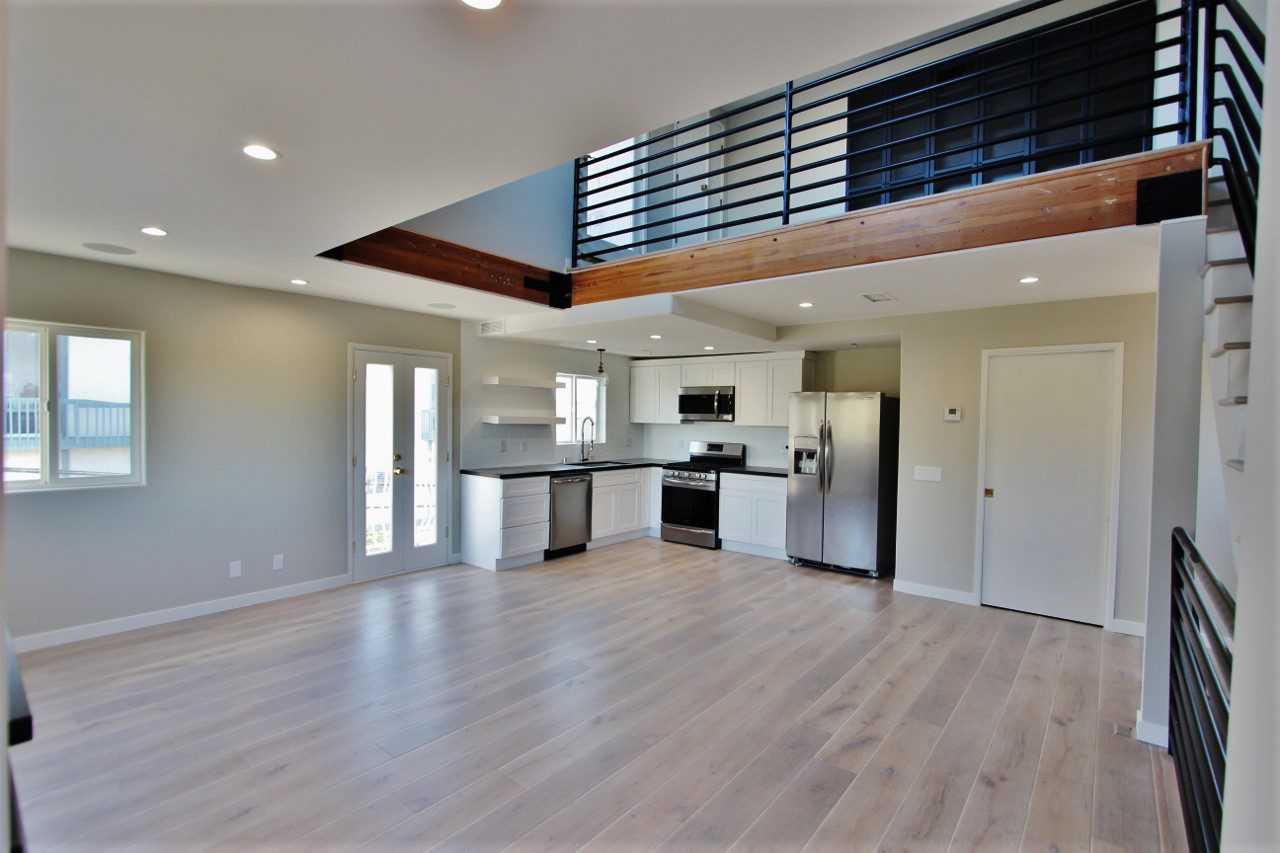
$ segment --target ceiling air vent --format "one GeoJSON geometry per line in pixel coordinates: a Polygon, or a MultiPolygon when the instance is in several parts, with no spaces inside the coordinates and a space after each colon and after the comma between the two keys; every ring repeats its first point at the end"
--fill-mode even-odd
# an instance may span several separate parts
{"type": "Polygon", "coordinates": [[[505,334],[506,330],[505,320],[492,320],[490,321],[482,321],[479,325],[479,336],[501,335],[505,334]]]}
{"type": "Polygon", "coordinates": [[[890,301],[894,301],[895,298],[888,294],[884,293],[872,293],[868,294],[862,294],[863,298],[873,303],[885,302],[890,301]]]}

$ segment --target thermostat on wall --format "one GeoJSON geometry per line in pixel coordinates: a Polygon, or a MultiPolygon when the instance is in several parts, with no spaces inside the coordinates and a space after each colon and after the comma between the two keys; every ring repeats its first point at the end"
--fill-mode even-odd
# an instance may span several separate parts
{"type": "Polygon", "coordinates": [[[951,422],[959,422],[962,417],[962,411],[961,407],[948,407],[944,409],[944,421],[951,422]]]}

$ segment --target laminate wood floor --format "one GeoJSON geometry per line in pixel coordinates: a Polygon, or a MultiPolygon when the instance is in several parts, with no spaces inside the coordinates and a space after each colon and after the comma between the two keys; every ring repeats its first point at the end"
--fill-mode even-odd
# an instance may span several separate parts
{"type": "Polygon", "coordinates": [[[36,739],[12,754],[29,839],[34,849],[389,849],[635,850],[653,847],[763,849],[1185,849],[1167,757],[1114,730],[1133,722],[1140,680],[1141,641],[1077,624],[893,593],[889,584],[793,567],[781,561],[696,549],[644,539],[502,574],[459,565],[27,654],[21,660],[36,722],[36,739]]]}

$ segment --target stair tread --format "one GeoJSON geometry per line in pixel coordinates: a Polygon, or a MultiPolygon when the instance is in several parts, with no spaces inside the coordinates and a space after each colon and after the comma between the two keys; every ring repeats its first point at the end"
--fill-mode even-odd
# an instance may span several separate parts
{"type": "Polygon", "coordinates": [[[1224,461],[1228,468],[1239,471],[1244,472],[1244,459],[1228,459],[1224,461]]]}
{"type": "Polygon", "coordinates": [[[1205,311],[1206,315],[1211,314],[1217,306],[1221,305],[1244,304],[1251,304],[1253,301],[1253,295],[1238,295],[1230,296],[1216,297],[1212,299],[1209,306],[1205,311]]]}
{"type": "Polygon", "coordinates": [[[1239,227],[1234,224],[1220,224],[1220,225],[1209,226],[1206,233],[1210,235],[1228,233],[1239,233],[1239,227]]]}
{"type": "Polygon", "coordinates": [[[1211,353],[1211,357],[1215,357],[1220,356],[1230,351],[1247,350],[1251,348],[1251,343],[1248,341],[1242,341],[1240,342],[1227,342],[1211,353]]]}
{"type": "Polygon", "coordinates": [[[1247,405],[1248,401],[1247,395],[1236,395],[1238,396],[1224,398],[1218,401],[1220,406],[1232,406],[1247,405]]]}
{"type": "Polygon", "coordinates": [[[1208,206],[1212,207],[1230,205],[1230,198],[1217,198],[1208,200],[1208,206]]]}

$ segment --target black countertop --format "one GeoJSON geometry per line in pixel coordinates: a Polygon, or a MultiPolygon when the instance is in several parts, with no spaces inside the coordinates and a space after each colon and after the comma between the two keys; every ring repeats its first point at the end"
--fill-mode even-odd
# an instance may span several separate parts
{"type": "Polygon", "coordinates": [[[738,467],[726,468],[721,469],[721,473],[751,475],[782,478],[787,478],[787,469],[782,467],[750,466],[742,466],[738,467]]]}
{"type": "Polygon", "coordinates": [[[618,460],[608,460],[612,464],[587,466],[570,464],[552,463],[534,465],[461,469],[460,474],[505,479],[536,476],[556,475],[568,473],[583,473],[651,467],[661,467],[672,460],[645,458],[629,458],[618,460]]]}

